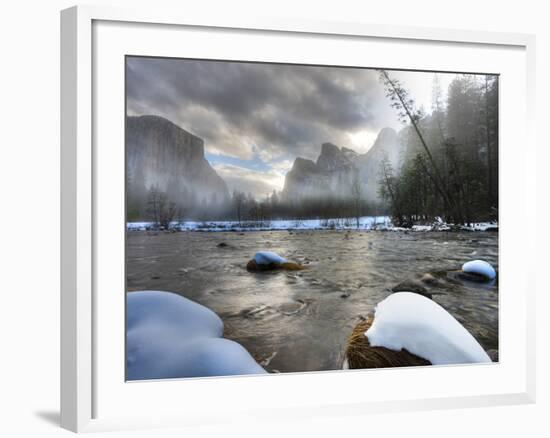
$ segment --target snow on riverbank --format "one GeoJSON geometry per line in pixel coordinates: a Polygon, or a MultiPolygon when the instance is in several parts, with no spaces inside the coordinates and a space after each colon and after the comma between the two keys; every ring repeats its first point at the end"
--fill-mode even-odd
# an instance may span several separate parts
{"type": "Polygon", "coordinates": [[[379,346],[398,351],[404,349],[436,365],[445,364],[480,363],[491,362],[490,358],[472,335],[449,313],[442,307],[430,299],[411,292],[399,292],[391,295],[377,305],[373,324],[365,333],[371,346],[375,347],[379,346]]]}
{"type": "Polygon", "coordinates": [[[215,313],[205,307],[174,293],[158,291],[140,291],[128,293],[127,298],[126,346],[127,352],[127,376],[129,380],[217,376],[252,374],[261,374],[266,372],[239,343],[223,338],[223,322],[215,313]]]}
{"type": "MultiPolygon", "coordinates": [[[[358,227],[355,218],[284,220],[275,220],[260,222],[244,222],[240,224],[235,221],[196,221],[172,222],[169,228],[178,231],[208,231],[212,232],[227,231],[264,231],[299,230],[352,230],[369,231],[373,230],[386,231],[410,231],[417,232],[458,230],[471,231],[498,231],[498,223],[492,222],[487,222],[456,226],[439,221],[432,224],[422,225],[414,225],[410,228],[394,227],[389,216],[365,216],[360,218],[358,227]]],[[[153,222],[130,222],[126,225],[128,231],[143,231],[155,229],[153,222]]]]}
{"type": "Polygon", "coordinates": [[[465,225],[461,227],[463,230],[472,231],[498,231],[498,223],[492,222],[483,222],[479,223],[473,223],[469,225],[465,225]]]}
{"type": "MultiPolygon", "coordinates": [[[[351,230],[358,229],[362,230],[385,229],[391,229],[391,219],[387,216],[367,216],[359,218],[359,228],[355,218],[320,219],[288,220],[275,220],[260,222],[241,222],[241,224],[235,221],[195,221],[175,222],[171,223],[170,228],[182,231],[255,231],[278,230],[330,230],[334,229],[341,230],[351,230]]],[[[127,230],[138,230],[142,231],[153,228],[153,222],[131,222],[127,224],[127,230]]]]}

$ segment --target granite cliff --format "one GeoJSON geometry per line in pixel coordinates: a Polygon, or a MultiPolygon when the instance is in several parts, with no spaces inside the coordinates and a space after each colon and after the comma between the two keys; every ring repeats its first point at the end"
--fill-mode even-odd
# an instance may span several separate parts
{"type": "Polygon", "coordinates": [[[199,208],[217,208],[229,200],[229,192],[225,183],[204,157],[204,144],[203,140],[161,117],[148,115],[146,116],[128,116],[126,120],[126,166],[128,202],[128,213],[143,219],[149,190],[153,187],[166,194],[168,200],[175,202],[180,209],[188,211],[199,208]]]}

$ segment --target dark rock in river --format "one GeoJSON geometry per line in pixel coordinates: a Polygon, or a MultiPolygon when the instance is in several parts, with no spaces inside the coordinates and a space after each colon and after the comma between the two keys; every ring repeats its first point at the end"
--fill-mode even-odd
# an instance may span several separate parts
{"type": "Polygon", "coordinates": [[[478,283],[485,283],[489,281],[487,278],[479,274],[474,273],[470,273],[459,271],[457,273],[457,277],[463,280],[478,283]]]}
{"type": "Polygon", "coordinates": [[[421,282],[428,285],[433,286],[440,284],[440,280],[433,275],[429,273],[425,273],[420,279],[421,282]]]}
{"type": "Polygon", "coordinates": [[[486,351],[487,354],[490,358],[492,362],[499,362],[499,353],[497,349],[491,349],[486,351]]]}
{"type": "Polygon", "coordinates": [[[394,292],[411,292],[416,293],[431,299],[433,295],[427,291],[429,290],[419,281],[413,280],[405,280],[392,288],[391,291],[394,292]]]}

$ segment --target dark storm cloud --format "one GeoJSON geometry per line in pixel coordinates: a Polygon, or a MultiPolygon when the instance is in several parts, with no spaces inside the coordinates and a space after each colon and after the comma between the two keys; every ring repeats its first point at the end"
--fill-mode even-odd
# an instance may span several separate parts
{"type": "Polygon", "coordinates": [[[249,159],[259,149],[266,160],[298,155],[316,159],[321,143],[328,141],[344,146],[349,146],[349,135],[362,131],[377,131],[382,127],[379,119],[390,111],[374,70],[244,63],[145,58],[129,58],[127,65],[127,101],[129,114],[155,114],[163,116],[204,139],[209,151],[249,159]]]}

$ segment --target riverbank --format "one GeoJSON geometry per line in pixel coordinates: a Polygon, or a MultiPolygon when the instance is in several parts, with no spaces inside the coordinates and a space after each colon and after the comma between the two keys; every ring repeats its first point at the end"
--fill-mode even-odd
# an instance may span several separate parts
{"type": "MultiPolygon", "coordinates": [[[[304,219],[257,221],[193,221],[171,222],[167,230],[176,231],[223,232],[268,231],[332,230],[387,231],[411,231],[415,232],[434,231],[498,231],[498,222],[479,222],[459,225],[451,224],[438,220],[428,224],[414,225],[409,228],[398,227],[394,226],[389,216],[365,216],[358,219],[354,218],[312,219],[304,219]]],[[[126,226],[128,231],[146,231],[159,229],[154,223],[141,221],[142,222],[128,222],[126,226]]]]}

